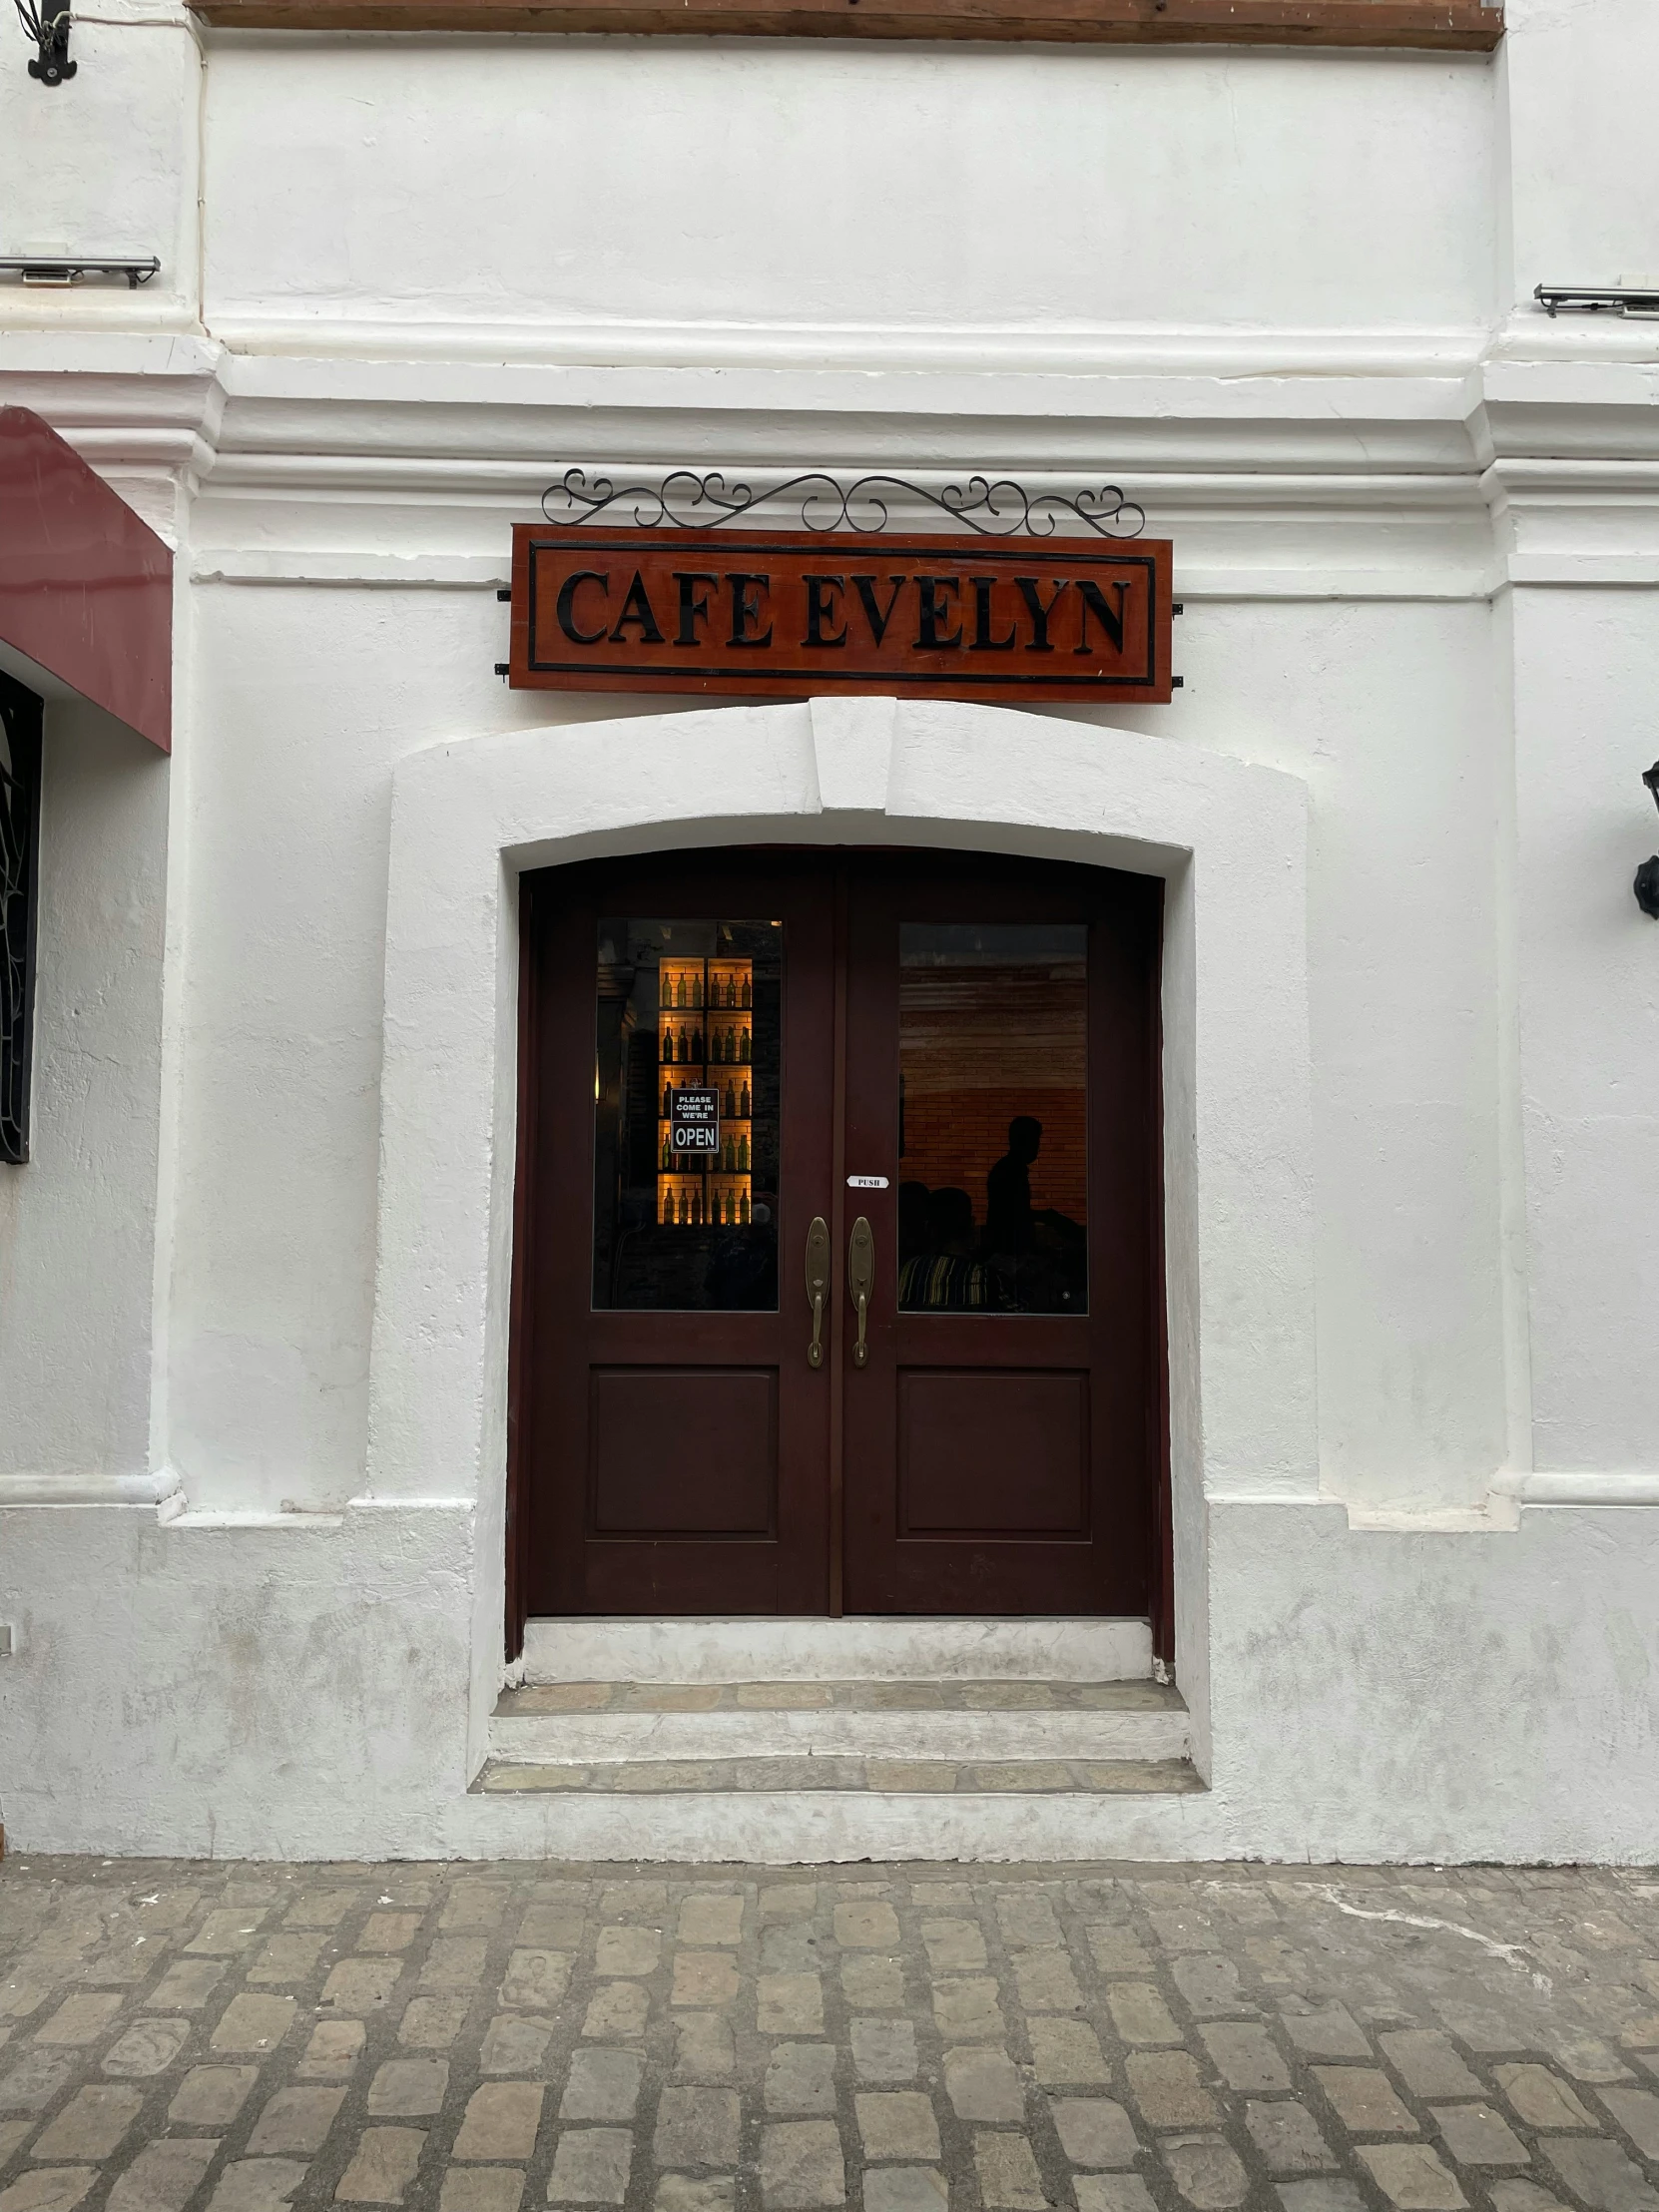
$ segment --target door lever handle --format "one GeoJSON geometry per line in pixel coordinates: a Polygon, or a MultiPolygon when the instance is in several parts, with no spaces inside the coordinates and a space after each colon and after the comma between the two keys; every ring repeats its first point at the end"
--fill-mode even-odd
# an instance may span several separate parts
{"type": "Polygon", "coordinates": [[[874,1281],[874,1238],[868,1219],[860,1216],[854,1221],[849,1240],[847,1270],[848,1289],[856,1311],[857,1327],[853,1358],[855,1368],[863,1369],[867,1363],[866,1331],[868,1308],[874,1281]]]}
{"type": "Polygon", "coordinates": [[[813,1331],[808,1353],[809,1366],[816,1371],[823,1366],[822,1328],[830,1278],[830,1231],[827,1219],[818,1215],[809,1226],[806,1250],[806,1275],[808,1299],[813,1312],[813,1331]]]}

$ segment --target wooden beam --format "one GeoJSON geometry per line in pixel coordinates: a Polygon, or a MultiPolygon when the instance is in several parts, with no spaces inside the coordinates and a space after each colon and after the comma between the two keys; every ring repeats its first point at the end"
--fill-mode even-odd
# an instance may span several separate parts
{"type": "Polygon", "coordinates": [[[1257,45],[1484,52],[1496,48],[1504,32],[1503,8],[1483,0],[188,0],[195,15],[213,26],[305,31],[448,32],[795,37],[1061,42],[1067,43],[1257,45]]]}

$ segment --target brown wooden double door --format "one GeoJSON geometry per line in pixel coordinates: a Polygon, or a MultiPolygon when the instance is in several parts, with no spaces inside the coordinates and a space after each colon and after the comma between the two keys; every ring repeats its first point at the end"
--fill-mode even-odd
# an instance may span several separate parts
{"type": "Polygon", "coordinates": [[[973,856],[763,849],[595,863],[526,878],[508,1632],[528,1614],[1142,1614],[1159,1609],[1163,1438],[1157,985],[1161,885],[1101,870],[973,856]]]}

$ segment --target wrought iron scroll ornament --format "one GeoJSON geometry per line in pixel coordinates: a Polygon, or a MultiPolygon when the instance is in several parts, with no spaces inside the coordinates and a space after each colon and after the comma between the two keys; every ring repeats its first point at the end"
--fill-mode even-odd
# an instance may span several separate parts
{"type": "Polygon", "coordinates": [[[755,516],[763,507],[794,506],[802,529],[821,534],[846,529],[864,534],[879,534],[890,521],[888,499],[896,494],[924,504],[981,536],[1052,535],[1057,528],[1075,522],[1099,537],[1120,539],[1137,537],[1147,524],[1145,510],[1112,485],[1070,493],[1030,490],[1012,479],[978,476],[934,490],[893,475],[869,472],[845,484],[827,471],[809,471],[759,489],[742,480],[728,484],[722,472],[669,471],[658,484],[616,484],[612,478],[572,467],[542,495],[542,511],[550,522],[582,524],[604,518],[642,528],[708,528],[755,516]]]}
{"type": "Polygon", "coordinates": [[[30,1076],[33,1018],[41,730],[41,701],[32,693],[0,673],[0,1163],[22,1164],[28,1160],[30,1076]]]}

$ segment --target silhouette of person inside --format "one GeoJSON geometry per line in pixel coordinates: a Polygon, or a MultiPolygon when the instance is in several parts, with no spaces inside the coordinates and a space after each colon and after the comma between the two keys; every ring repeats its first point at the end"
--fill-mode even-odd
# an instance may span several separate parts
{"type": "Polygon", "coordinates": [[[985,1243],[989,1252],[1017,1260],[1032,1250],[1034,1239],[1034,1218],[1031,1199],[1029,1169],[1039,1155],[1043,1124],[1033,1116],[1018,1116],[1009,1123],[1007,1153],[988,1171],[985,1243]]]}
{"type": "Polygon", "coordinates": [[[987,1269],[978,1257],[973,1206],[967,1191],[949,1186],[926,1193],[926,1248],[904,1262],[900,1274],[900,1306],[902,1310],[975,1310],[987,1304],[987,1269]]]}
{"type": "Polygon", "coordinates": [[[706,1280],[706,1303],[712,1308],[729,1311],[763,1311],[777,1308],[777,1244],[772,1193],[763,1193],[756,1196],[749,1223],[724,1227],[717,1237],[706,1280]]]}
{"type": "Polygon", "coordinates": [[[1032,1208],[1029,1170],[1039,1155],[1044,1128],[1034,1116],[1018,1116],[1009,1123],[1007,1152],[988,1172],[984,1248],[995,1278],[994,1297],[1023,1312],[1084,1311],[1086,1275],[1086,1245],[1080,1226],[1056,1210],[1032,1208]]]}
{"type": "Polygon", "coordinates": [[[929,1189],[920,1181],[908,1180],[899,1182],[897,1200],[898,1257],[901,1270],[909,1260],[927,1251],[929,1243],[928,1222],[929,1189]]]}

